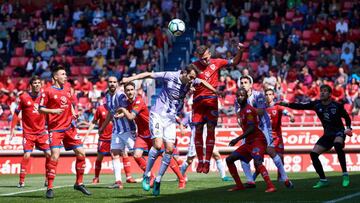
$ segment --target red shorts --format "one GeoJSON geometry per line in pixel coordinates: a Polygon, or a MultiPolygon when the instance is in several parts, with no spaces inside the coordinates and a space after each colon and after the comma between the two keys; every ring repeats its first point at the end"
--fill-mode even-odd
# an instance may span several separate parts
{"type": "Polygon", "coordinates": [[[83,146],[83,144],[81,138],[77,133],[77,132],[76,128],[72,126],[70,129],[63,131],[60,132],[54,131],[50,133],[50,138],[49,136],[50,144],[50,148],[60,148],[64,146],[65,150],[72,150],[83,146]]]}
{"type": "Polygon", "coordinates": [[[265,140],[263,141],[259,140],[261,141],[256,141],[250,144],[246,143],[247,144],[242,145],[233,152],[234,153],[238,156],[242,157],[240,159],[246,162],[250,162],[253,158],[259,158],[263,159],[266,151],[267,145],[265,140]]]}
{"type": "Polygon", "coordinates": [[[136,138],[134,148],[135,150],[138,149],[145,151],[151,150],[149,149],[151,148],[153,144],[152,140],[150,136],[147,138],[145,138],[141,136],[137,135],[136,138]]]}
{"type": "Polygon", "coordinates": [[[50,150],[49,141],[49,135],[47,134],[37,135],[39,134],[23,134],[23,148],[24,152],[32,152],[35,144],[36,149],[43,151],[45,151],[50,150]]]}
{"type": "Polygon", "coordinates": [[[96,151],[100,154],[106,155],[110,155],[110,152],[111,140],[99,140],[98,143],[98,151],[96,151]]]}
{"type": "Polygon", "coordinates": [[[282,154],[284,154],[284,146],[282,136],[274,136],[273,134],[273,144],[276,152],[282,154]]]}
{"type": "Polygon", "coordinates": [[[195,99],[193,106],[192,105],[193,110],[193,114],[192,121],[194,124],[205,123],[209,121],[215,123],[213,124],[217,124],[218,116],[218,102],[217,98],[214,98],[210,99],[204,99],[197,101],[195,99]]]}

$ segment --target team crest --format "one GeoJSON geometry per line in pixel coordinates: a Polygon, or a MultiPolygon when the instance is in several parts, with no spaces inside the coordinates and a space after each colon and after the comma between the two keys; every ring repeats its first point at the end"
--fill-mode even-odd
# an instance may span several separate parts
{"type": "Polygon", "coordinates": [[[31,105],[31,102],[29,101],[26,103],[29,105],[31,105]]]}
{"type": "Polygon", "coordinates": [[[61,96],[60,101],[61,101],[61,105],[66,105],[67,103],[67,98],[65,96],[61,96]]]}
{"type": "Polygon", "coordinates": [[[277,112],[276,110],[272,110],[272,114],[275,116],[277,112]]]}
{"type": "Polygon", "coordinates": [[[330,109],[330,110],[332,114],[336,114],[336,108],[334,108],[330,109]]]}
{"type": "Polygon", "coordinates": [[[214,64],[211,64],[210,67],[211,70],[215,70],[216,68],[214,64]]]}
{"type": "Polygon", "coordinates": [[[54,99],[57,99],[59,97],[56,95],[54,95],[54,99]]]}

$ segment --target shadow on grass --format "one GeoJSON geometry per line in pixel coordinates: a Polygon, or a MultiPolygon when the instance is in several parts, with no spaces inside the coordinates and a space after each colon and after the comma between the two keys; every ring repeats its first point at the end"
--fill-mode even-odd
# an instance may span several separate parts
{"type": "MultiPolygon", "coordinates": [[[[145,199],[129,201],[133,203],[152,202],[160,203],[163,202],[169,203],[188,202],[202,202],[206,203],[219,202],[250,202],[267,202],[271,201],[280,202],[322,202],[328,200],[336,199],[360,191],[360,174],[351,176],[351,185],[347,188],[342,188],[341,183],[342,179],[341,175],[337,176],[329,176],[328,179],[330,183],[330,187],[319,189],[312,189],[312,187],[318,180],[318,178],[297,179],[293,181],[295,188],[291,189],[286,188],[283,183],[278,182],[274,182],[278,192],[270,193],[265,193],[265,183],[262,181],[258,181],[262,178],[258,179],[256,188],[252,189],[247,189],[243,191],[230,192],[226,191],[234,185],[228,186],[200,189],[188,191],[186,189],[181,191],[175,189],[178,193],[168,194],[161,194],[157,197],[153,197],[150,190],[148,197],[146,194],[145,199]]],[[[166,182],[160,186],[165,186],[166,182]]]]}

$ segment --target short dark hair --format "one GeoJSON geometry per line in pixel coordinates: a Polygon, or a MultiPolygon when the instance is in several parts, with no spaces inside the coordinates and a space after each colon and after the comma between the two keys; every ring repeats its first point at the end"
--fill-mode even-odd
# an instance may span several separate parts
{"type": "Polygon", "coordinates": [[[30,86],[34,81],[40,80],[41,81],[40,77],[36,75],[34,75],[34,77],[33,75],[29,81],[30,86]]]}
{"type": "Polygon", "coordinates": [[[114,77],[118,83],[119,81],[119,80],[116,76],[112,75],[108,76],[106,80],[108,81],[106,82],[109,82],[109,78],[114,77]]]}
{"type": "Polygon", "coordinates": [[[203,55],[206,51],[207,49],[208,51],[208,47],[204,45],[202,45],[196,48],[196,54],[201,55],[203,55]]]}
{"type": "Polygon", "coordinates": [[[274,94],[275,92],[276,91],[272,88],[267,88],[266,90],[265,88],[265,93],[269,91],[273,92],[274,94]]]}
{"type": "Polygon", "coordinates": [[[180,72],[184,73],[184,71],[187,75],[188,74],[192,71],[194,71],[196,74],[197,76],[200,72],[200,71],[197,67],[197,66],[193,64],[190,64],[188,65],[180,72]]]}
{"type": "Polygon", "coordinates": [[[124,88],[126,88],[128,86],[133,86],[135,89],[135,83],[131,81],[129,82],[128,82],[124,84],[124,88]]]}
{"type": "Polygon", "coordinates": [[[240,77],[240,80],[245,79],[249,80],[250,84],[253,84],[253,78],[249,75],[244,75],[240,77]]]}
{"type": "Polygon", "coordinates": [[[332,93],[332,88],[328,85],[325,84],[320,86],[320,91],[321,89],[325,89],[330,93],[332,93]]]}
{"type": "Polygon", "coordinates": [[[58,65],[54,67],[53,67],[51,71],[52,72],[52,76],[54,79],[54,75],[60,70],[65,70],[65,66],[64,68],[62,65],[58,65]]]}

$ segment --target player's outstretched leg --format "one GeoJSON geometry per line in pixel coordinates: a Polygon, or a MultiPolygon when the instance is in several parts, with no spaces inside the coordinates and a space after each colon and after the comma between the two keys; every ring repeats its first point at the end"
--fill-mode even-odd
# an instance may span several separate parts
{"type": "Polygon", "coordinates": [[[215,124],[211,122],[208,122],[207,125],[207,130],[206,145],[206,149],[205,151],[206,153],[204,165],[202,171],[202,172],[206,174],[209,172],[210,168],[210,161],[213,154],[213,152],[215,144],[215,124]]]}
{"type": "Polygon", "coordinates": [[[265,167],[261,164],[256,164],[255,162],[255,166],[262,176],[267,185],[267,190],[266,188],[265,192],[275,192],[276,190],[275,186],[273,184],[270,179],[269,174],[268,176],[268,172],[265,167]]]}
{"type": "Polygon", "coordinates": [[[198,124],[196,125],[195,136],[195,146],[196,152],[198,159],[198,163],[197,170],[196,168],[197,173],[202,173],[204,164],[203,143],[203,125],[205,124],[198,124]]]}
{"type": "Polygon", "coordinates": [[[186,182],[184,177],[181,172],[177,161],[176,161],[174,157],[173,157],[170,162],[170,167],[176,175],[178,179],[179,183],[178,188],[180,189],[184,189],[185,187],[186,182]]]}
{"type": "Polygon", "coordinates": [[[343,141],[341,142],[335,142],[334,145],[335,150],[338,156],[338,159],[342,169],[343,174],[343,178],[342,185],[344,187],[348,187],[350,183],[350,180],[349,175],[347,171],[346,164],[346,160],[345,153],[343,149],[344,144],[343,146],[343,141]]]}
{"type": "Polygon", "coordinates": [[[319,180],[316,185],[313,186],[314,190],[315,189],[326,187],[329,185],[328,181],[326,177],[321,163],[319,159],[319,154],[315,152],[311,152],[310,154],[313,164],[314,167],[320,178],[320,182],[319,180]]]}
{"type": "Polygon", "coordinates": [[[276,152],[274,147],[268,146],[266,150],[268,154],[269,154],[277,168],[279,173],[280,173],[280,181],[283,181],[284,183],[287,188],[294,188],[294,186],[292,182],[290,181],[284,168],[283,162],[281,158],[277,152],[276,152]]]}
{"type": "Polygon", "coordinates": [[[21,168],[19,176],[19,182],[17,186],[19,188],[23,188],[25,185],[25,179],[27,171],[28,166],[30,159],[30,152],[25,152],[25,153],[21,162],[21,168]]]}
{"type": "Polygon", "coordinates": [[[156,178],[155,179],[153,190],[153,192],[152,192],[154,196],[158,196],[160,193],[160,185],[162,177],[165,173],[172,159],[172,152],[165,152],[162,159],[159,172],[156,178]]]}
{"type": "Polygon", "coordinates": [[[217,149],[214,149],[212,157],[215,159],[215,162],[221,178],[224,181],[232,181],[234,180],[230,177],[226,176],[225,168],[219,152],[217,149]]]}
{"type": "Polygon", "coordinates": [[[148,155],[148,159],[145,172],[144,173],[142,184],[142,188],[146,191],[149,191],[151,186],[151,170],[158,156],[160,155],[161,151],[159,150],[161,147],[158,149],[154,148],[156,147],[151,147],[151,148],[148,155]]]}
{"type": "Polygon", "coordinates": [[[245,183],[245,187],[248,188],[255,188],[256,186],[255,182],[251,173],[251,171],[250,164],[244,161],[241,161],[241,165],[243,169],[244,174],[245,174],[247,181],[247,183],[245,183]]]}
{"type": "Polygon", "coordinates": [[[83,179],[86,162],[85,164],[85,157],[84,150],[81,148],[80,148],[74,153],[77,153],[76,160],[76,182],[74,185],[74,189],[79,191],[86,195],[91,195],[91,193],[86,187],[83,183],[83,179]]]}
{"type": "Polygon", "coordinates": [[[123,156],[123,164],[126,177],[126,182],[129,183],[136,183],[136,182],[133,178],[131,174],[131,163],[129,158],[126,154],[126,156],[123,156]]]}
{"type": "Polygon", "coordinates": [[[237,169],[234,163],[238,158],[233,155],[230,155],[230,156],[226,158],[226,161],[229,171],[231,175],[235,181],[236,182],[236,186],[228,190],[229,191],[231,191],[244,190],[245,188],[242,183],[237,171],[237,169]]]}
{"type": "Polygon", "coordinates": [[[99,153],[98,152],[97,158],[95,164],[95,177],[93,179],[92,184],[96,184],[100,182],[99,177],[102,166],[102,162],[104,155],[99,153]]]}

